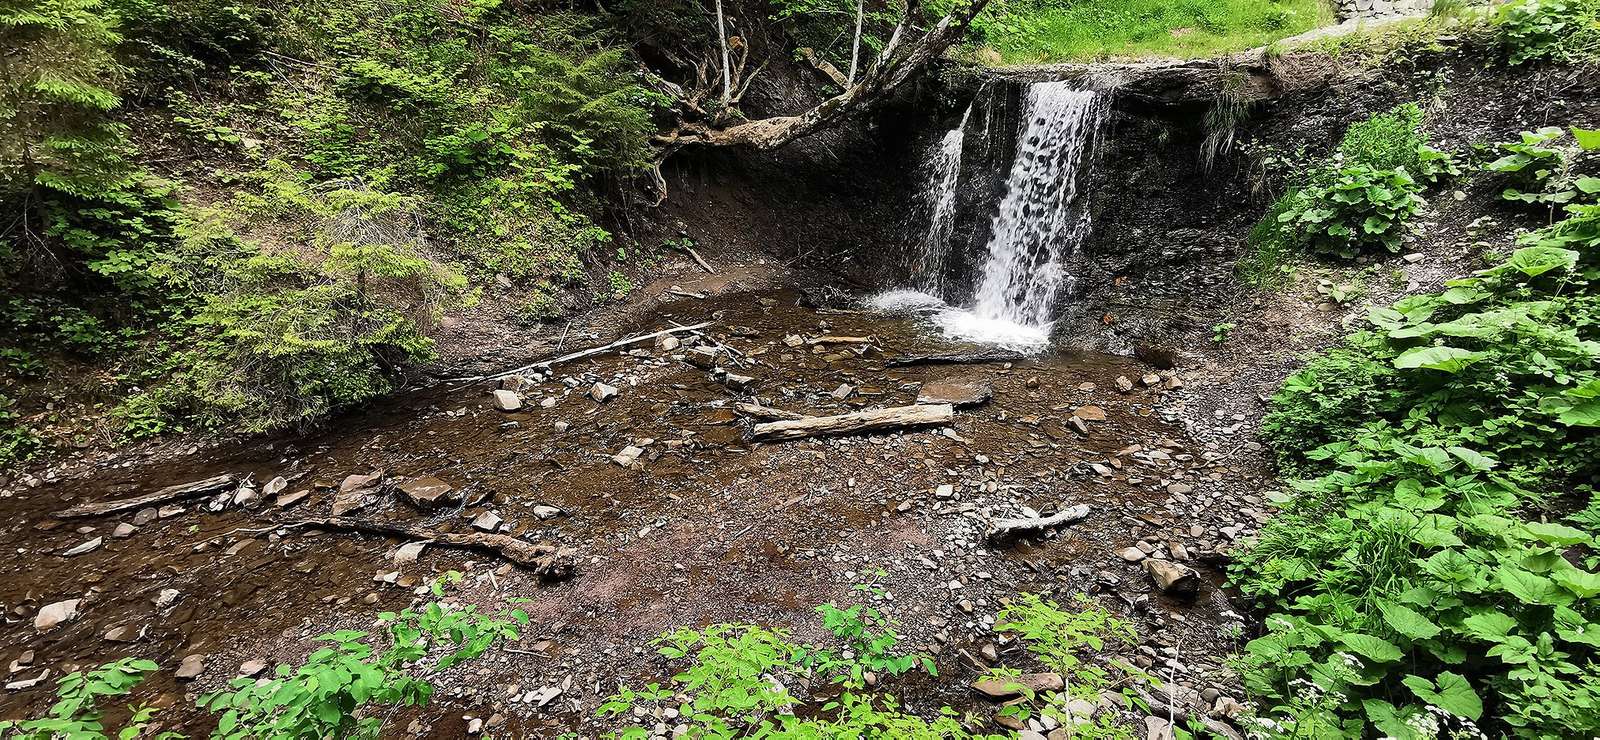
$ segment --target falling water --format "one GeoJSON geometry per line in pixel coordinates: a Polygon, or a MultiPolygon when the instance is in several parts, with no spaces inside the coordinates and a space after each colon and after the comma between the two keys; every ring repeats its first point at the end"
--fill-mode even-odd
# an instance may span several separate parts
{"type": "MultiPolygon", "coordinates": [[[[1074,283],[1069,268],[1089,230],[1089,215],[1080,191],[1106,105],[1098,94],[1059,83],[1035,83],[1026,90],[1023,122],[1005,188],[992,223],[970,309],[947,305],[965,291],[943,283],[953,244],[958,240],[954,227],[966,129],[972,105],[963,116],[961,124],[944,136],[930,160],[930,177],[924,196],[932,215],[921,244],[913,290],[897,290],[879,295],[873,302],[883,310],[924,313],[952,337],[1025,349],[1041,349],[1048,344],[1053,308],[1062,293],[1070,294],[1074,283]]],[[[983,142],[997,111],[985,109],[983,142]]]]}
{"type": "Polygon", "coordinates": [[[943,293],[943,271],[950,247],[966,125],[972,109],[969,105],[957,126],[944,135],[931,159],[928,186],[925,192],[931,211],[930,225],[922,241],[916,272],[917,285],[929,293],[937,295],[943,293]]]}
{"type": "Polygon", "coordinates": [[[1026,122],[999,209],[993,220],[987,258],[982,266],[973,310],[979,317],[1038,327],[1050,324],[1053,304],[1064,289],[1070,294],[1073,278],[1067,270],[1089,228],[1089,212],[1078,202],[1083,181],[1079,174],[1088,157],[1104,108],[1095,92],[1076,89],[1066,82],[1032,84],[1027,91],[1026,122]]]}

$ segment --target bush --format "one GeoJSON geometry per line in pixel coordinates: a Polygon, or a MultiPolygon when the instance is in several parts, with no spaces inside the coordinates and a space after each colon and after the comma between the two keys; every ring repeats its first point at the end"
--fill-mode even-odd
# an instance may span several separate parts
{"type": "Polygon", "coordinates": [[[1409,221],[1425,203],[1420,194],[1422,187],[1404,168],[1380,169],[1358,163],[1327,171],[1311,183],[1301,189],[1278,217],[1279,221],[1295,235],[1295,241],[1313,251],[1351,259],[1377,245],[1392,253],[1401,251],[1409,221]]]}
{"type": "Polygon", "coordinates": [[[1370,312],[1369,327],[1288,380],[1275,398],[1263,433],[1289,469],[1308,476],[1229,571],[1238,587],[1267,606],[1266,633],[1246,646],[1243,666],[1246,686],[1264,704],[1265,730],[1276,736],[1353,736],[1372,731],[1395,737],[1484,731],[1525,737],[1590,736],[1600,729],[1600,544],[1593,482],[1600,473],[1600,342],[1600,206],[1577,205],[1566,220],[1523,237],[1518,249],[1496,266],[1451,283],[1443,293],[1415,296],[1370,312]]]}
{"type": "Polygon", "coordinates": [[[1600,196],[1600,178],[1582,176],[1574,169],[1581,152],[1600,148],[1600,132],[1573,127],[1571,139],[1562,127],[1551,126],[1521,133],[1518,141],[1497,143],[1495,148],[1504,155],[1485,166],[1485,170],[1505,176],[1509,186],[1501,193],[1504,199],[1528,204],[1548,206],[1553,216],[1556,206],[1580,200],[1593,200],[1600,196]]]}
{"type": "Polygon", "coordinates": [[[1501,45],[1510,64],[1518,65],[1536,61],[1565,62],[1593,61],[1600,53],[1600,3],[1595,0],[1522,0],[1502,6],[1497,16],[1496,25],[1501,45]]]}

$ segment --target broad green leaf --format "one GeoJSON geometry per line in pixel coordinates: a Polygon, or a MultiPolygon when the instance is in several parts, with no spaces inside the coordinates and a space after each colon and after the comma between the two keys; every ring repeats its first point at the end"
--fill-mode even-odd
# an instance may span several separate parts
{"type": "Polygon", "coordinates": [[[1438,370],[1449,373],[1455,373],[1483,357],[1483,353],[1475,352],[1457,348],[1439,346],[1441,347],[1419,347],[1408,350],[1394,359],[1393,366],[1398,369],[1427,369],[1438,370]]]}
{"type": "Polygon", "coordinates": [[[1555,269],[1572,269],[1577,263],[1580,256],[1577,251],[1548,246],[1533,246],[1517,249],[1504,264],[1532,278],[1555,269]]]}
{"type": "Polygon", "coordinates": [[[1377,603],[1386,623],[1398,633],[1416,640],[1430,639],[1440,633],[1440,627],[1421,614],[1407,607],[1394,602],[1384,600],[1377,603]]]}
{"type": "Polygon", "coordinates": [[[1550,579],[1515,567],[1503,566],[1497,571],[1497,581],[1507,591],[1525,604],[1538,605],[1564,605],[1572,601],[1572,597],[1561,589],[1550,579]]]}
{"type": "Polygon", "coordinates": [[[1488,641],[1498,641],[1506,637],[1517,625],[1516,620],[1508,615],[1497,611],[1489,611],[1471,615],[1463,620],[1462,625],[1469,634],[1488,641]]]}
{"type": "Polygon", "coordinates": [[[1340,639],[1344,645],[1362,656],[1377,662],[1391,662],[1399,660],[1404,654],[1400,648],[1389,642],[1378,637],[1357,633],[1347,633],[1340,639]]]}
{"type": "Polygon", "coordinates": [[[1591,538],[1587,533],[1572,527],[1554,523],[1529,523],[1525,525],[1529,533],[1539,540],[1553,545],[1566,546],[1588,542],[1591,538]]]}
{"type": "Polygon", "coordinates": [[[1431,705],[1444,710],[1454,715],[1476,721],[1481,718],[1483,708],[1481,700],[1473,690],[1466,678],[1451,672],[1442,672],[1437,679],[1437,683],[1415,675],[1408,675],[1401,681],[1421,699],[1431,705]]]}
{"type": "Polygon", "coordinates": [[[1559,571],[1551,575],[1551,579],[1580,598],[1587,599],[1600,595],[1600,575],[1577,569],[1559,571]]]}
{"type": "Polygon", "coordinates": [[[1600,399],[1593,399],[1573,405],[1560,413],[1557,418],[1563,425],[1582,427],[1600,427],[1600,399]]]}
{"type": "Polygon", "coordinates": [[[1450,453],[1463,461],[1473,470],[1479,472],[1488,471],[1497,465],[1497,460],[1470,449],[1456,446],[1446,448],[1450,453]]]}
{"type": "Polygon", "coordinates": [[[1591,150],[1600,149],[1600,130],[1595,130],[1572,127],[1571,132],[1581,148],[1585,150],[1591,150]]]}

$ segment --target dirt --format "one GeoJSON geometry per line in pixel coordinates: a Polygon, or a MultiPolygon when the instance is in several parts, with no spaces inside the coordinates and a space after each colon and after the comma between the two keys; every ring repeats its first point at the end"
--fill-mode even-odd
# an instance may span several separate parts
{"type": "MultiPolygon", "coordinates": [[[[1179,420],[1183,393],[1158,385],[1120,394],[1115,381],[1153,372],[1130,358],[1067,351],[1008,365],[884,369],[885,358],[943,346],[910,320],[799,307],[796,292],[780,289],[665,302],[622,334],[714,319],[713,335],[747,358],[729,371],[755,377],[754,394],[767,404],[814,415],[913,403],[921,384],[942,379],[987,381],[996,395],[943,429],[753,445],[731,403],[744,397],[665,350],[606,355],[557,368],[554,377],[527,392],[528,406],[513,414],[494,410],[486,382],[444,385],[402,396],[315,436],[255,442],[147,465],[115,465],[85,477],[6,492],[0,514],[8,524],[0,542],[17,554],[0,571],[9,652],[33,651],[54,674],[131,654],[156,660],[163,668],[141,693],[171,707],[166,720],[190,729],[202,718],[186,708],[195,693],[220,687],[245,660],[293,661],[313,648],[309,638],[341,628],[370,629],[377,614],[420,602],[414,589],[450,569],[468,574],[449,597],[497,610],[521,597],[534,622],[522,637],[468,667],[436,676],[442,700],[414,719],[423,734],[456,734],[467,716],[501,715],[508,731],[544,736],[558,728],[597,733],[593,710],[620,680],[659,680],[671,671],[648,642],[666,629],[720,622],[752,622],[792,628],[802,638],[822,638],[814,606],[860,599],[851,586],[869,581],[887,590],[879,605],[902,622],[905,643],[937,654],[941,679],[908,684],[906,700],[914,710],[986,708],[964,688],[977,671],[961,654],[995,638],[986,627],[1001,600],[1020,591],[1095,592],[1114,610],[1133,619],[1198,687],[1227,683],[1222,662],[1239,619],[1213,585],[1192,604],[1154,596],[1142,571],[1114,554],[1142,539],[1185,544],[1195,565],[1227,542],[1219,528],[1251,521],[1213,493],[1241,474],[1222,445],[1195,443],[1179,420]],[[396,569],[388,557],[399,541],[288,528],[299,516],[324,515],[340,479],[376,470],[396,480],[435,475],[477,503],[430,514],[387,495],[359,516],[462,532],[479,512],[494,511],[522,538],[576,547],[580,566],[572,580],[551,585],[485,555],[432,546],[391,585],[373,579],[396,569]],[[259,485],[281,474],[314,494],[292,508],[205,512],[200,505],[73,558],[59,554],[129,518],[58,521],[50,513],[75,503],[132,495],[222,472],[249,476],[259,485]],[[987,518],[1016,515],[1024,505],[1046,512],[1088,503],[1092,516],[1057,536],[997,550],[982,541],[987,518]],[[44,635],[35,634],[30,615],[45,603],[84,597],[79,619],[44,635]],[[563,697],[542,709],[507,701],[513,686],[524,692],[545,686],[566,686],[563,697]],[[871,345],[785,346],[789,334],[873,336],[871,345]],[[1072,409],[1093,403],[1107,412],[1084,436],[1062,423],[1072,409]],[[206,671],[190,685],[176,682],[171,671],[189,654],[206,654],[206,671]],[[622,389],[615,399],[599,405],[584,394],[597,379],[622,389]],[[646,449],[636,468],[622,468],[610,457],[632,443],[646,449]],[[101,635],[124,624],[143,636],[134,643],[108,642],[101,635]],[[544,522],[531,513],[536,504],[560,507],[566,515],[544,522]],[[165,588],[181,593],[175,604],[160,610],[151,601],[165,588]],[[856,388],[842,401],[832,394],[841,384],[856,388]],[[1174,497],[1172,483],[1195,489],[1174,497]]],[[[6,717],[49,703],[43,686],[0,698],[6,717]]],[[[1154,664],[1129,645],[1124,657],[1154,664]]]]}

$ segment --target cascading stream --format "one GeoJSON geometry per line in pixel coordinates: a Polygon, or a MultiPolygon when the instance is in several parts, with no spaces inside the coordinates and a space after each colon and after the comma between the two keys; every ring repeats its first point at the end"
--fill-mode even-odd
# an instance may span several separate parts
{"type": "Polygon", "coordinates": [[[1025,126],[998,213],[994,216],[988,248],[975,296],[974,312],[981,317],[1041,327],[1051,323],[1053,305],[1064,288],[1070,293],[1073,279],[1067,268],[1089,230],[1089,211],[1078,206],[1083,169],[1103,111],[1095,92],[1072,88],[1067,82],[1032,84],[1028,90],[1025,126]]]}
{"type": "Polygon", "coordinates": [[[944,284],[952,249],[966,127],[974,106],[969,106],[959,125],[945,135],[930,159],[930,175],[924,195],[932,217],[923,238],[913,283],[919,290],[891,291],[875,301],[883,309],[925,311],[951,337],[1037,350],[1047,344],[1055,306],[1063,294],[1070,295],[1075,284],[1070,269],[1091,226],[1083,190],[1094,144],[1106,108],[1103,97],[1093,91],[1076,89],[1068,82],[1030,84],[1026,92],[1020,136],[979,268],[970,309],[954,308],[943,302],[962,292],[944,284]]]}
{"type": "Polygon", "coordinates": [[[930,294],[938,295],[943,292],[943,271],[950,249],[966,125],[973,108],[969,105],[957,126],[945,134],[933,154],[930,165],[930,176],[925,196],[931,206],[930,226],[924,236],[917,266],[916,285],[930,294]]]}

